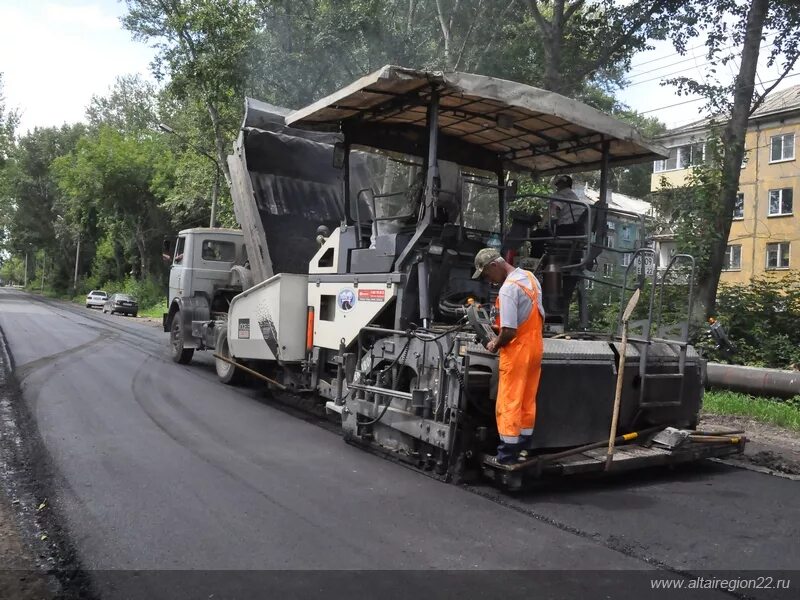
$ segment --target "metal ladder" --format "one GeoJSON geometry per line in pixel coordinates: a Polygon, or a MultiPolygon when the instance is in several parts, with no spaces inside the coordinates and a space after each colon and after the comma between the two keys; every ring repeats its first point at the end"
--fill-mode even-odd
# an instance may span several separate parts
{"type": "Polygon", "coordinates": [[[693,288],[695,265],[695,259],[687,254],[677,254],[672,257],[663,273],[659,274],[658,256],[654,250],[649,248],[642,248],[635,251],[625,273],[621,294],[620,311],[617,324],[617,337],[621,336],[622,312],[626,304],[626,294],[629,275],[638,262],[642,269],[640,279],[642,291],[646,290],[647,272],[647,257],[651,257],[653,272],[649,285],[650,293],[647,319],[631,322],[630,327],[641,329],[641,336],[628,335],[628,340],[638,346],[640,357],[639,365],[640,387],[639,408],[652,408],[670,406],[680,406],[683,402],[686,360],[689,335],[689,324],[693,303],[693,288]],[[690,267],[688,271],[689,288],[686,309],[686,318],[675,325],[662,325],[664,288],[676,265],[686,261],[690,267]],[[677,352],[678,358],[678,372],[666,373],[652,373],[647,371],[649,350],[653,342],[666,344],[677,352]],[[646,393],[649,388],[648,384],[665,380],[680,380],[679,394],[675,400],[647,402],[646,393]],[[658,306],[656,314],[655,328],[653,327],[653,315],[656,291],[658,291],[658,306]]]}

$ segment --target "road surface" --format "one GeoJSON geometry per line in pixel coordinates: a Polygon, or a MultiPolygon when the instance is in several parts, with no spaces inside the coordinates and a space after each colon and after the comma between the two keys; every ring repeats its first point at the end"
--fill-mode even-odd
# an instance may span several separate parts
{"type": "MultiPolygon", "coordinates": [[[[800,482],[709,463],[598,482],[570,483],[509,497],[485,487],[466,488],[445,484],[345,444],[335,432],[278,408],[260,389],[226,387],[217,382],[210,357],[201,354],[187,367],[168,361],[165,335],[158,327],[0,288],[0,328],[11,354],[23,404],[30,417],[51,467],[52,507],[98,597],[207,597],[226,586],[235,591],[215,597],[256,597],[253,590],[276,589],[287,597],[324,592],[328,584],[352,594],[384,595],[417,593],[439,598],[443,591],[460,598],[488,589],[491,597],[627,597],[626,577],[646,586],[652,576],[689,579],[709,573],[800,569],[800,482]]],[[[731,597],[718,589],[696,597],[731,597]]],[[[784,597],[776,590],[749,595],[784,597]]]]}

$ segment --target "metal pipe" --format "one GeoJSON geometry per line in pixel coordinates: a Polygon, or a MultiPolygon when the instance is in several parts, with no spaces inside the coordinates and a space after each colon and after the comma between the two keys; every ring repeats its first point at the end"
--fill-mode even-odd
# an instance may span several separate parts
{"type": "Polygon", "coordinates": [[[800,371],[793,371],[723,364],[710,362],[707,365],[707,383],[709,387],[726,389],[739,392],[763,396],[772,396],[784,398],[790,398],[796,395],[800,395],[800,371]]]}
{"type": "Polygon", "coordinates": [[[352,383],[348,386],[353,389],[371,393],[393,397],[408,400],[412,400],[412,393],[399,391],[381,387],[356,383],[352,383]]]}
{"type": "Polygon", "coordinates": [[[344,339],[340,343],[337,359],[336,385],[335,390],[334,398],[336,406],[341,406],[343,403],[343,389],[345,373],[344,364],[344,356],[345,350],[344,339]]]}
{"type": "Polygon", "coordinates": [[[428,269],[426,260],[423,258],[417,263],[418,285],[418,293],[420,316],[422,322],[423,328],[428,328],[430,322],[431,316],[429,296],[429,292],[428,269]]]}
{"type": "Polygon", "coordinates": [[[212,353],[212,356],[217,359],[221,360],[234,366],[257,378],[276,386],[277,387],[282,390],[289,389],[285,385],[260,373],[241,364],[231,359],[216,353],[212,353]]]}

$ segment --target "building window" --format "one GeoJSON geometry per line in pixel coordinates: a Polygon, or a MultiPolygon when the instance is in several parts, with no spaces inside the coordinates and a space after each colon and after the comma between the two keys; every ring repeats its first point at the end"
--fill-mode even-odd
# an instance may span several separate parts
{"type": "Polygon", "coordinates": [[[632,254],[630,253],[624,253],[623,255],[622,253],[621,266],[626,267],[630,265],[631,261],[632,254]]]}
{"type": "Polygon", "coordinates": [[[730,245],[726,247],[725,257],[725,261],[723,266],[723,270],[728,271],[732,271],[741,270],[741,245],[730,245]]]}
{"type": "Polygon", "coordinates": [[[594,281],[591,279],[586,279],[585,282],[585,289],[588,290],[592,290],[594,287],[594,281]]]}
{"type": "Polygon", "coordinates": [[[698,165],[704,163],[705,143],[697,143],[674,147],[669,149],[669,155],[667,159],[654,162],[654,172],[659,172],[680,169],[684,169],[694,165],[698,165]]]}
{"type": "Polygon", "coordinates": [[[679,162],[680,168],[687,168],[691,166],[703,164],[705,151],[705,143],[699,143],[679,147],[679,154],[680,160],[679,162]]]}
{"type": "Polygon", "coordinates": [[[771,149],[770,162],[776,162],[795,159],[794,144],[794,133],[771,136],[771,149]]]}
{"type": "Polygon", "coordinates": [[[603,266],[603,273],[604,277],[611,277],[613,274],[613,264],[609,263],[604,263],[603,266]]]}
{"type": "Polygon", "coordinates": [[[745,148],[743,154],[742,162],[741,165],[741,169],[745,168],[749,160],[749,156],[747,148],[745,148]]]}
{"type": "Polygon", "coordinates": [[[614,240],[612,236],[611,236],[606,235],[604,239],[604,246],[608,248],[614,248],[614,240]]]}
{"type": "Polygon", "coordinates": [[[625,241],[631,241],[632,239],[632,232],[630,227],[628,226],[623,226],[622,231],[622,239],[625,241]]]}
{"type": "Polygon", "coordinates": [[[744,194],[741,192],[737,193],[733,214],[733,219],[735,220],[744,218],[744,194]]]}
{"type": "Polygon", "coordinates": [[[769,199],[768,216],[777,216],[792,215],[793,192],[792,188],[769,190],[769,199]]]}
{"type": "Polygon", "coordinates": [[[790,265],[789,261],[790,251],[790,242],[783,242],[781,243],[775,243],[767,244],[767,256],[766,267],[768,270],[783,269],[788,269],[790,265]]]}

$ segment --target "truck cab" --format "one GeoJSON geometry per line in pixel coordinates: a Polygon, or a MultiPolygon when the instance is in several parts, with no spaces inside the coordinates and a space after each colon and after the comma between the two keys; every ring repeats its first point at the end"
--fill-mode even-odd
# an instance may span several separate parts
{"type": "MultiPolygon", "coordinates": [[[[180,231],[171,254],[171,265],[169,281],[168,310],[163,317],[164,330],[176,334],[175,328],[190,332],[188,327],[198,314],[210,317],[216,313],[226,313],[229,300],[242,290],[246,272],[247,255],[242,232],[236,229],[216,228],[193,228],[180,231]]],[[[181,335],[182,342],[178,351],[178,358],[183,358],[188,362],[195,347],[190,336],[181,335]]]]}

